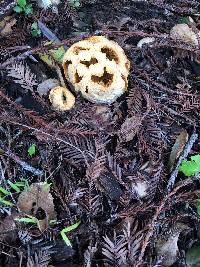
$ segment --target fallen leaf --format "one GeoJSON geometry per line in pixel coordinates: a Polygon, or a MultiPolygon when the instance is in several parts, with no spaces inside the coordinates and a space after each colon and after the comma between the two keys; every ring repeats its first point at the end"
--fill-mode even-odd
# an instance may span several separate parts
{"type": "Polygon", "coordinates": [[[175,223],[175,225],[163,234],[160,234],[160,236],[162,237],[158,238],[156,245],[156,250],[158,259],[162,259],[162,267],[168,267],[175,263],[177,261],[177,257],[179,250],[178,246],[178,242],[179,236],[182,231],[190,229],[188,226],[182,223],[175,223]]]}
{"type": "Polygon", "coordinates": [[[17,20],[16,19],[9,16],[5,17],[0,23],[0,35],[3,36],[10,35],[8,34],[12,33],[12,27],[16,24],[17,20]]]}
{"type": "Polygon", "coordinates": [[[50,192],[50,188],[47,190],[43,190],[43,184],[45,183],[34,183],[30,185],[28,192],[23,191],[19,196],[17,204],[19,210],[29,215],[35,216],[38,220],[46,220],[46,216],[48,220],[49,221],[55,219],[56,219],[56,213],[54,209],[53,197],[52,196],[50,192]],[[38,214],[42,211],[45,216],[40,218],[38,217],[39,215],[38,214]]]}
{"type": "Polygon", "coordinates": [[[169,159],[168,164],[168,168],[171,173],[172,168],[173,170],[174,164],[179,157],[183,150],[188,140],[188,134],[186,130],[184,128],[177,137],[175,143],[172,148],[169,159]]]}

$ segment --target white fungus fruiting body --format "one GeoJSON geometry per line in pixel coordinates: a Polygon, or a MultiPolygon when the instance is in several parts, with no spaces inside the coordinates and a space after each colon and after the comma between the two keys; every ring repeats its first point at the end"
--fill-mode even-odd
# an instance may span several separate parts
{"type": "Polygon", "coordinates": [[[128,76],[130,67],[130,63],[123,50],[116,42],[108,40],[108,39],[102,36],[94,36],[76,43],[69,48],[64,57],[63,62],[64,73],[69,82],[73,85],[76,91],[82,93],[83,97],[94,103],[112,103],[127,90],[128,84],[128,76]]]}
{"type": "Polygon", "coordinates": [[[73,94],[67,89],[63,87],[58,86],[52,89],[51,90],[49,95],[49,99],[52,104],[53,108],[57,111],[65,111],[69,110],[74,106],[75,102],[75,98],[73,94]]]}
{"type": "Polygon", "coordinates": [[[170,33],[170,37],[175,40],[179,40],[188,44],[193,45],[198,45],[198,35],[186,24],[177,24],[171,29],[170,33]]]}

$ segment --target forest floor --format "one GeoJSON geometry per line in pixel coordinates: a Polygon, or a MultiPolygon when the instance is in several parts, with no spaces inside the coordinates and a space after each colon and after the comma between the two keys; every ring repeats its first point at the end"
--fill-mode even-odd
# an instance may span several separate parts
{"type": "Polygon", "coordinates": [[[91,0],[49,1],[45,0],[31,1],[18,0],[18,4],[12,0],[0,0],[0,266],[6,267],[17,266],[37,267],[54,266],[122,266],[126,267],[155,266],[200,266],[200,185],[199,181],[200,163],[200,140],[198,135],[200,123],[200,55],[198,41],[196,45],[171,38],[170,31],[176,24],[184,23],[196,34],[200,29],[200,1],[176,0],[122,1],[91,0]],[[111,104],[95,104],[86,100],[70,86],[64,76],[60,53],[76,42],[95,35],[101,35],[118,43],[125,51],[131,65],[127,92],[111,104]],[[53,109],[48,97],[49,79],[68,86],[76,99],[74,107],[67,112],[58,112],[53,109]],[[183,161],[192,156],[197,156],[186,167],[187,171],[179,171],[183,161]],[[138,47],[138,41],[148,36],[151,42],[138,47]],[[56,35],[57,41],[49,43],[56,35]]]}

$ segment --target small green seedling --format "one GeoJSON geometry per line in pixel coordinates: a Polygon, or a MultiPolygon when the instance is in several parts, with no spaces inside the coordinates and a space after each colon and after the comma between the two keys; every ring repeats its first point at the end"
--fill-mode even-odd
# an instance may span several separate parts
{"type": "Polygon", "coordinates": [[[13,207],[13,203],[4,199],[6,197],[0,197],[0,204],[2,204],[6,206],[13,207]]]}
{"type": "MultiPolygon", "coordinates": [[[[38,219],[36,217],[29,215],[26,216],[28,217],[14,218],[16,219],[14,220],[22,223],[27,223],[38,224],[38,219]]],[[[55,220],[50,220],[49,224],[55,224],[58,222],[55,220]]]]}
{"type": "Polygon", "coordinates": [[[46,180],[44,183],[43,181],[42,188],[43,193],[44,192],[48,192],[50,189],[50,187],[52,183],[48,183],[46,180]]]}
{"type": "Polygon", "coordinates": [[[5,199],[5,198],[11,194],[8,190],[9,190],[12,189],[18,193],[20,193],[21,189],[19,188],[22,187],[24,191],[28,192],[29,186],[28,181],[23,178],[20,178],[20,181],[14,183],[9,180],[6,181],[6,182],[9,186],[7,191],[5,188],[4,188],[0,186],[0,204],[2,204],[6,206],[13,207],[14,205],[13,203],[5,199]]]}
{"type": "Polygon", "coordinates": [[[10,194],[7,190],[0,186],[0,193],[4,194],[6,196],[10,194]]]}
{"type": "Polygon", "coordinates": [[[34,37],[40,37],[41,35],[41,31],[39,27],[38,28],[38,23],[36,22],[34,22],[31,27],[31,35],[34,37]]]}
{"type": "Polygon", "coordinates": [[[66,244],[68,246],[72,247],[72,245],[69,239],[66,235],[66,233],[70,232],[74,230],[80,225],[81,221],[78,221],[78,222],[70,226],[65,228],[60,232],[63,240],[66,244]]]}
{"type": "Polygon", "coordinates": [[[179,168],[179,171],[183,172],[185,176],[192,176],[198,174],[200,171],[200,155],[194,155],[196,156],[191,156],[191,160],[184,160],[179,168]]]}
{"type": "Polygon", "coordinates": [[[17,4],[14,8],[14,11],[17,13],[25,13],[25,15],[29,15],[33,13],[33,11],[32,4],[27,4],[26,0],[17,0],[17,4]]]}
{"type": "Polygon", "coordinates": [[[36,152],[36,146],[37,148],[36,144],[32,144],[28,149],[28,154],[30,157],[35,156],[36,152]]]}
{"type": "Polygon", "coordinates": [[[30,223],[37,224],[37,218],[33,217],[34,216],[27,215],[27,217],[15,218],[15,222],[16,221],[24,223],[30,223]]]}
{"type": "Polygon", "coordinates": [[[20,189],[16,183],[12,183],[11,181],[7,180],[7,182],[13,190],[15,190],[18,194],[20,191],[20,189]]]}

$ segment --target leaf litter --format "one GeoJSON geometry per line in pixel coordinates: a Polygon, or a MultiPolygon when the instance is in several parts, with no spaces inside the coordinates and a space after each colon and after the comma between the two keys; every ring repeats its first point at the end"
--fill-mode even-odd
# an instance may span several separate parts
{"type": "Polygon", "coordinates": [[[199,81],[200,74],[199,61],[199,3],[195,1],[127,1],[103,1],[90,0],[64,1],[17,1],[24,5],[20,13],[16,13],[9,1],[3,1],[0,6],[5,12],[0,14],[0,159],[0,224],[1,236],[0,249],[1,253],[0,266],[58,266],[62,263],[66,266],[176,266],[195,265],[194,256],[199,247],[199,201],[200,197],[199,178],[199,157],[200,153],[199,132],[200,104],[199,81]],[[71,45],[86,38],[100,35],[116,42],[123,48],[131,64],[127,91],[113,103],[108,105],[90,102],[83,98],[64,77],[61,64],[63,55],[71,45]],[[76,100],[74,107],[64,113],[53,109],[48,97],[50,89],[57,86],[67,87],[76,100]],[[36,31],[41,32],[36,37],[32,36],[33,24],[36,31]],[[26,187],[20,186],[20,181],[26,181],[26,187]],[[26,3],[30,8],[26,11],[26,3]]]}

